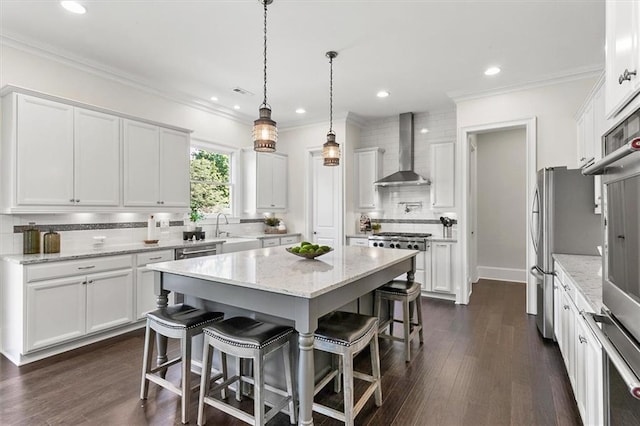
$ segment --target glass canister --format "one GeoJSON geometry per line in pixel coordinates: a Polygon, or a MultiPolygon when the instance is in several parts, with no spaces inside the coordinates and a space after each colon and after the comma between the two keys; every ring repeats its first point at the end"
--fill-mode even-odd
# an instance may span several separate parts
{"type": "Polygon", "coordinates": [[[47,254],[52,253],[60,253],[60,234],[56,232],[51,228],[47,233],[44,234],[43,239],[43,253],[47,254]]]}
{"type": "Polygon", "coordinates": [[[40,233],[39,229],[35,226],[35,222],[30,222],[28,227],[23,233],[23,254],[40,254],[40,233]]]}

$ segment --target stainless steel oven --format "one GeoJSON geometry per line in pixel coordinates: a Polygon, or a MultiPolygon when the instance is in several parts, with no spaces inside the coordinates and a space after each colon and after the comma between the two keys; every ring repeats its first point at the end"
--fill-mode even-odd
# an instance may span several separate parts
{"type": "Polygon", "coordinates": [[[597,316],[584,315],[605,351],[605,417],[611,425],[640,425],[640,109],[630,115],[602,138],[605,157],[584,169],[582,173],[602,175],[604,207],[603,293],[603,315],[597,316]],[[602,324],[601,330],[595,324],[594,319],[602,324]]]}

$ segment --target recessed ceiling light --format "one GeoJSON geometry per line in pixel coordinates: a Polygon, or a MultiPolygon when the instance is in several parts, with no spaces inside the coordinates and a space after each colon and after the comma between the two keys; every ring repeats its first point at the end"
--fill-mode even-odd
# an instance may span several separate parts
{"type": "Polygon", "coordinates": [[[209,99],[212,101],[216,102],[218,101],[218,97],[214,96],[213,96],[209,99]]]}
{"type": "Polygon", "coordinates": [[[420,131],[420,133],[425,134],[429,132],[430,131],[426,128],[422,128],[420,131]]]}
{"type": "Polygon", "coordinates": [[[234,105],[234,107],[232,107],[236,110],[239,110],[240,108],[240,106],[238,105],[234,105]]]}
{"type": "Polygon", "coordinates": [[[501,69],[498,67],[490,67],[486,69],[484,73],[485,75],[490,76],[495,75],[501,72],[501,69]]]}
{"type": "Polygon", "coordinates": [[[75,1],[61,1],[60,3],[62,7],[66,9],[68,11],[77,14],[85,14],[86,12],[86,8],[79,3],[75,1]]]}
{"type": "Polygon", "coordinates": [[[306,110],[303,108],[298,108],[294,111],[298,114],[302,114],[306,113],[306,110]]]}
{"type": "Polygon", "coordinates": [[[384,90],[380,91],[379,91],[376,96],[380,98],[385,98],[389,96],[391,94],[388,91],[384,90]]]}

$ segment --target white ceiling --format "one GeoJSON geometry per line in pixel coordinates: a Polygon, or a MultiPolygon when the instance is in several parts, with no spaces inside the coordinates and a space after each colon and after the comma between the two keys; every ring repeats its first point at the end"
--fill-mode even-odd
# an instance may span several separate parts
{"type": "MultiPolygon", "coordinates": [[[[273,108],[273,117],[282,127],[328,120],[329,64],[324,52],[335,49],[340,54],[334,61],[334,118],[352,112],[364,118],[391,116],[404,112],[434,111],[454,107],[450,96],[474,94],[602,69],[604,65],[604,0],[448,0],[378,1],[372,0],[275,0],[268,10],[268,102],[273,108]],[[489,65],[499,65],[503,72],[491,78],[482,74],[489,65]],[[374,95],[383,88],[392,94],[383,100],[374,95]],[[298,106],[308,110],[303,116],[294,113],[298,106]]],[[[62,9],[56,0],[0,0],[0,33],[4,40],[18,41],[105,69],[156,89],[235,114],[248,122],[256,118],[262,99],[262,4],[257,0],[83,0],[88,13],[76,16],[62,9]],[[231,91],[234,86],[249,90],[254,96],[239,95],[231,91]],[[240,105],[239,113],[229,109],[235,104],[240,105]],[[220,100],[214,103],[208,99],[214,94],[220,100]]]]}

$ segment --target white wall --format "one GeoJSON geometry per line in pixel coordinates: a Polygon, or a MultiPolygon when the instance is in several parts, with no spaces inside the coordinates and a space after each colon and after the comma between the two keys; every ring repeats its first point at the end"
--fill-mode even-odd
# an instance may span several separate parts
{"type": "Polygon", "coordinates": [[[526,267],[526,153],[526,136],[524,128],[486,133],[477,135],[477,231],[478,268],[481,268],[480,278],[497,278],[491,274],[493,269],[514,269],[523,273],[526,267]]]}

